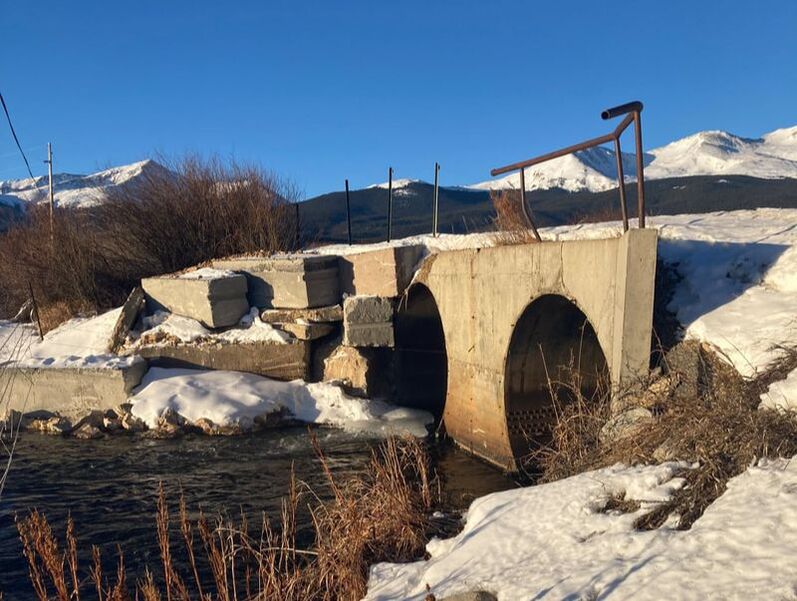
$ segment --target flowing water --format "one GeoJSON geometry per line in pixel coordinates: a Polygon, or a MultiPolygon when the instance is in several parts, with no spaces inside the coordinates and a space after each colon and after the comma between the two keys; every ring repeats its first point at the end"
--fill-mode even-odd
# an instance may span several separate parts
{"type": "MultiPolygon", "coordinates": [[[[122,545],[129,574],[143,576],[145,565],[157,570],[159,559],[153,519],[159,484],[163,482],[168,499],[175,505],[182,490],[189,508],[202,508],[208,515],[223,511],[232,517],[246,514],[252,524],[259,523],[262,512],[276,516],[289,485],[291,465],[299,479],[324,495],[326,491],[324,475],[312,449],[306,428],[285,428],[239,437],[209,437],[192,435],[170,440],[155,440],[124,436],[88,441],[32,434],[21,435],[7,485],[0,503],[0,589],[6,601],[34,598],[13,518],[35,508],[45,514],[62,539],[67,515],[73,516],[81,550],[99,544],[109,567],[113,567],[116,545],[122,545]]],[[[450,506],[464,509],[474,497],[515,486],[514,482],[496,470],[452,448],[444,447],[434,450],[436,468],[444,484],[444,492],[450,506]]],[[[337,430],[321,429],[315,431],[336,478],[362,470],[369,460],[371,449],[379,440],[337,430]]],[[[309,532],[306,521],[299,528],[309,532]]]]}

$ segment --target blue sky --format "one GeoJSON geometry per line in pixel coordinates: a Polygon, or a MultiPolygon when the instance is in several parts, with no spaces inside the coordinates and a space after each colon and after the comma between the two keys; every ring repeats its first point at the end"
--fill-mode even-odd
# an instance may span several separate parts
{"type": "MultiPolygon", "coordinates": [[[[434,160],[442,163],[441,184],[465,184],[488,179],[490,168],[525,158],[608,131],[598,114],[602,108],[636,98],[644,101],[644,142],[647,149],[703,129],[724,129],[748,137],[797,123],[797,3],[792,1],[526,2],[248,2],[191,1],[73,2],[0,0],[3,34],[0,40],[0,85],[35,173],[44,173],[45,144],[54,143],[56,171],[87,172],[160,154],[173,157],[189,151],[258,163],[293,180],[307,196],[342,188],[347,176],[354,188],[385,180],[389,164],[397,176],[431,179],[434,160]]],[[[5,123],[0,123],[0,180],[25,176],[25,170],[5,123]]]]}

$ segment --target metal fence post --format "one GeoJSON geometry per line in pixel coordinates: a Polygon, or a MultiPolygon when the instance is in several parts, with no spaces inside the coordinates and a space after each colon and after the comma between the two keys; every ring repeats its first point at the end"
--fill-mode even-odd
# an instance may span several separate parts
{"type": "Polygon", "coordinates": [[[433,207],[433,236],[437,238],[439,224],[438,220],[439,210],[439,173],[440,167],[439,163],[435,162],[434,175],[434,184],[433,207]]]}
{"type": "Polygon", "coordinates": [[[350,203],[349,186],[349,182],[347,178],[345,181],[346,207],[347,215],[347,224],[348,240],[348,244],[351,245],[352,243],[352,238],[351,215],[350,203]]]}
{"type": "Polygon", "coordinates": [[[390,242],[392,237],[392,224],[393,204],[392,183],[393,171],[392,167],[389,168],[388,193],[388,203],[387,226],[387,241],[390,242]]]}

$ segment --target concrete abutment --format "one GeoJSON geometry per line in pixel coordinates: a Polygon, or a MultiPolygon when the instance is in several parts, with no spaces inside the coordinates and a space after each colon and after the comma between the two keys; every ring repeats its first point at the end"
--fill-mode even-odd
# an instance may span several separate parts
{"type": "Polygon", "coordinates": [[[518,468],[517,458],[525,447],[520,438],[529,424],[518,424],[520,413],[541,405],[540,378],[541,357],[532,348],[543,340],[554,363],[580,359],[587,386],[593,385],[599,373],[607,370],[612,386],[619,388],[646,377],[649,368],[657,237],[656,231],[635,229],[611,239],[558,241],[437,253],[423,265],[410,292],[421,283],[434,300],[442,328],[447,363],[445,404],[443,415],[446,431],[460,446],[512,472],[518,468]]]}

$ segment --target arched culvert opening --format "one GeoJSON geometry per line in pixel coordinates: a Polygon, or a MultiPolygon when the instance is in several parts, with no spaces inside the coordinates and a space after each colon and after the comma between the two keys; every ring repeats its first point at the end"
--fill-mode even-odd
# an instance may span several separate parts
{"type": "Polygon", "coordinates": [[[396,385],[397,401],[402,405],[422,409],[433,413],[438,423],[441,418],[445,404],[447,388],[447,371],[448,367],[444,333],[441,318],[434,298],[428,288],[420,284],[414,284],[401,301],[395,322],[396,364],[396,385]]]}
{"type": "Polygon", "coordinates": [[[506,414],[511,447],[516,459],[521,460],[532,450],[550,442],[551,431],[556,419],[558,409],[574,400],[576,390],[580,389],[583,398],[591,399],[597,389],[606,379],[607,363],[595,332],[584,313],[571,301],[559,295],[545,295],[533,301],[525,310],[518,321],[512,335],[506,362],[505,385],[506,414]]]}

